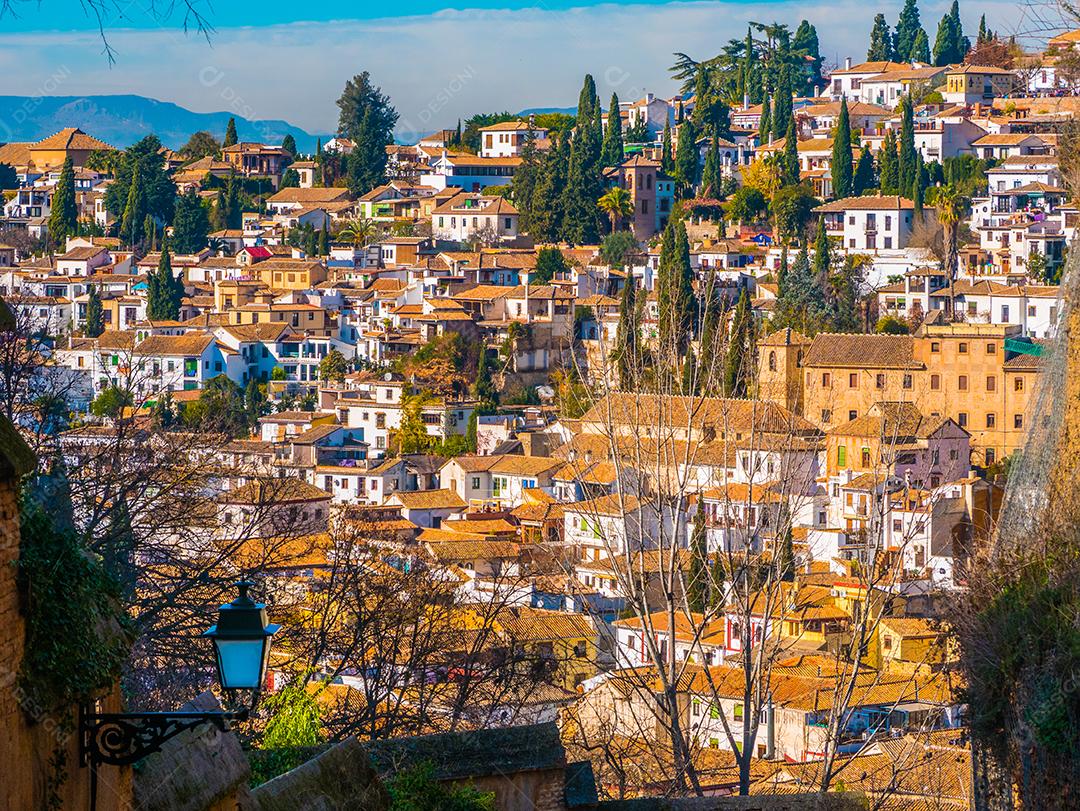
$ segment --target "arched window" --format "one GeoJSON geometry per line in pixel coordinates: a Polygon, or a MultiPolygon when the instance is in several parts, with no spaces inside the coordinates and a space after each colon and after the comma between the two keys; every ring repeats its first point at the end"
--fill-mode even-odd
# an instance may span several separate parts
{"type": "Polygon", "coordinates": [[[775,372],[777,368],[776,355],[775,351],[770,351],[768,361],[768,365],[769,371],[775,372]]]}

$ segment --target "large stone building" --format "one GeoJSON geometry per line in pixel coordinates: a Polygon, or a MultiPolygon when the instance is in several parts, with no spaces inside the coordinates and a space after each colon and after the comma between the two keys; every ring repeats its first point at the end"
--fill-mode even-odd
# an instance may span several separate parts
{"type": "Polygon", "coordinates": [[[1021,327],[1008,325],[955,323],[926,323],[913,335],[821,334],[810,340],[791,332],[775,333],[764,341],[760,353],[759,396],[781,404],[827,430],[867,414],[876,402],[911,403],[928,418],[950,418],[971,434],[973,462],[988,465],[1020,448],[1026,436],[1028,405],[1041,367],[1040,345],[1022,337],[1021,327]]]}

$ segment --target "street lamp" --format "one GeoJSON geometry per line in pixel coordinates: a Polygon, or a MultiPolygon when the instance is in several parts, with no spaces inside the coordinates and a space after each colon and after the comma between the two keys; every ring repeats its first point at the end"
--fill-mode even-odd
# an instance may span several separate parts
{"type": "Polygon", "coordinates": [[[240,593],[231,603],[220,606],[218,623],[201,635],[212,640],[215,651],[219,681],[225,691],[250,690],[257,692],[264,682],[272,636],[281,627],[276,624],[268,624],[265,604],[254,602],[248,595],[248,591],[253,584],[249,580],[236,583],[240,593]]]}
{"type": "Polygon", "coordinates": [[[210,723],[223,732],[228,730],[230,721],[245,721],[257,700],[259,691],[264,682],[272,636],[281,626],[267,623],[266,604],[254,602],[247,593],[254,583],[242,581],[237,583],[239,597],[219,608],[218,623],[201,635],[211,639],[214,645],[219,682],[224,690],[232,694],[240,690],[252,691],[249,703],[235,711],[199,712],[97,713],[88,705],[81,706],[79,728],[82,765],[92,767],[91,807],[94,807],[98,765],[130,765],[153,753],[160,751],[163,744],[179,733],[210,723]]]}

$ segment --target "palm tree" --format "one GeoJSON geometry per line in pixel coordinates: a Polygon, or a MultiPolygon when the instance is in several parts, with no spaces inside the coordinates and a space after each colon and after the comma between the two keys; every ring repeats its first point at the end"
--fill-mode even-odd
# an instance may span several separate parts
{"type": "Polygon", "coordinates": [[[598,205],[609,217],[611,221],[611,232],[615,232],[619,223],[623,218],[630,217],[634,212],[634,204],[629,191],[621,186],[614,186],[605,193],[598,201],[598,205]]]}
{"type": "Polygon", "coordinates": [[[958,260],[958,226],[965,213],[966,201],[951,183],[939,189],[935,198],[935,208],[937,217],[943,229],[943,271],[950,283],[950,305],[953,316],[955,316],[954,288],[956,280],[958,260]]]}
{"type": "Polygon", "coordinates": [[[336,238],[340,240],[347,240],[351,242],[354,248],[364,247],[373,241],[378,235],[380,231],[380,225],[373,220],[362,216],[357,216],[347,221],[344,227],[337,233],[336,238]]]}

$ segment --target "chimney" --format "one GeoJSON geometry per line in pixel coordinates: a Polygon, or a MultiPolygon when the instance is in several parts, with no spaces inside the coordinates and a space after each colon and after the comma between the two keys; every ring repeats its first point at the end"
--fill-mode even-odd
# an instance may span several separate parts
{"type": "Polygon", "coordinates": [[[845,58],[845,70],[850,70],[852,66],[852,61],[850,56],[845,58]]]}
{"type": "Polygon", "coordinates": [[[770,694],[766,710],[766,722],[767,730],[765,760],[771,760],[775,758],[775,711],[772,699],[770,694]]]}
{"type": "Polygon", "coordinates": [[[750,106],[749,93],[744,93],[743,97],[742,106],[743,110],[747,110],[750,106]]]}

